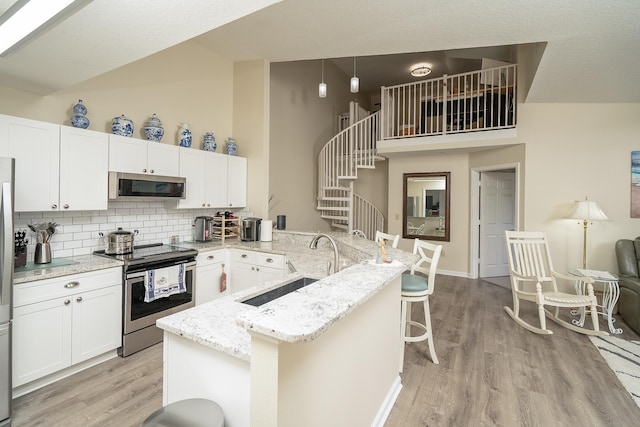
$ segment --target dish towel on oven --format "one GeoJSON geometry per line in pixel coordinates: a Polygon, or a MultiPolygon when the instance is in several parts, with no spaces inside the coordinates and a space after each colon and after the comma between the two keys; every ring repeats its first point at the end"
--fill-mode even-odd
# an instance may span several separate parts
{"type": "Polygon", "coordinates": [[[144,282],[145,290],[145,295],[144,302],[150,302],[156,299],[170,296],[174,294],[186,292],[185,279],[185,264],[178,264],[180,265],[170,267],[150,270],[146,273],[144,282]]]}

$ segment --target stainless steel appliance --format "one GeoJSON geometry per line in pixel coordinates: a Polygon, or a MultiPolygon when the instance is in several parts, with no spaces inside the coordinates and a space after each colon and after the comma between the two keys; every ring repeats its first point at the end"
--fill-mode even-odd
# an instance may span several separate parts
{"type": "Polygon", "coordinates": [[[197,254],[196,250],[166,245],[160,243],[155,244],[135,246],[132,252],[128,254],[112,255],[107,254],[103,251],[97,251],[93,254],[119,259],[124,262],[123,277],[123,334],[122,345],[118,352],[120,356],[125,357],[162,341],[163,337],[163,331],[155,326],[155,320],[191,307],[195,306],[195,258],[197,254]],[[150,302],[145,302],[145,276],[151,271],[179,265],[184,264],[184,279],[186,292],[176,294],[154,300],[150,302]]]}
{"type": "Polygon", "coordinates": [[[260,239],[261,218],[251,217],[246,218],[242,219],[240,229],[241,241],[259,241],[260,239]]]}
{"type": "Polygon", "coordinates": [[[174,199],[174,200],[186,198],[186,178],[145,174],[136,174],[120,172],[109,172],[109,180],[108,184],[109,196],[109,200],[136,201],[134,200],[148,201],[174,199]]]}
{"type": "Polygon", "coordinates": [[[132,252],[134,248],[134,240],[135,234],[139,234],[137,229],[132,232],[123,230],[121,226],[115,231],[108,233],[106,237],[101,233],[99,233],[100,237],[106,238],[107,244],[105,251],[105,255],[119,255],[128,254],[132,252]]]}
{"type": "Polygon", "coordinates": [[[0,291],[0,426],[11,426],[12,402],[12,349],[11,345],[12,333],[12,298],[14,251],[13,209],[14,195],[14,159],[0,157],[0,291]]]}
{"type": "Polygon", "coordinates": [[[203,242],[207,241],[211,241],[213,238],[213,233],[214,221],[213,217],[207,216],[197,216],[194,221],[194,235],[193,237],[195,241],[203,242]]]}

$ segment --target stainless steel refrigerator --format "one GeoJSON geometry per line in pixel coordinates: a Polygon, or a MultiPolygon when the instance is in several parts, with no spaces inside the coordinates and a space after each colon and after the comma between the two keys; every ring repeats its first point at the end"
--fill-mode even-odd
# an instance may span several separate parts
{"type": "Polygon", "coordinates": [[[13,209],[14,197],[14,159],[0,157],[0,291],[0,427],[10,426],[12,409],[11,344],[12,324],[12,298],[14,251],[13,209]]]}

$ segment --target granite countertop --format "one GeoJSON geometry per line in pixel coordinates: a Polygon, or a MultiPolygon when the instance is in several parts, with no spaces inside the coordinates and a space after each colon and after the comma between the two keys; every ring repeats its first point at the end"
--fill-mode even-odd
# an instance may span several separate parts
{"type": "Polygon", "coordinates": [[[121,267],[124,262],[104,257],[91,255],[82,255],[73,257],[53,259],[51,263],[45,264],[34,264],[30,262],[24,267],[15,268],[13,278],[14,285],[40,280],[81,273],[104,269],[114,267],[121,267]]]}
{"type": "Polygon", "coordinates": [[[326,239],[320,239],[317,250],[309,249],[308,244],[316,233],[274,232],[274,242],[242,242],[233,240],[223,245],[204,245],[197,250],[210,250],[223,247],[250,249],[285,255],[297,271],[259,286],[232,294],[158,320],[157,327],[246,361],[250,361],[250,337],[248,330],[268,336],[278,340],[294,343],[314,340],[336,322],[345,317],[356,307],[364,303],[388,283],[410,267],[417,257],[411,253],[391,248],[387,251],[394,262],[377,265],[373,261],[379,247],[372,241],[341,233],[327,233],[333,236],[339,247],[341,260],[345,258],[348,266],[337,273],[327,276],[326,262],[333,259],[333,251],[326,239]],[[321,279],[305,287],[258,307],[243,304],[239,302],[301,277],[310,277],[321,279]]]}

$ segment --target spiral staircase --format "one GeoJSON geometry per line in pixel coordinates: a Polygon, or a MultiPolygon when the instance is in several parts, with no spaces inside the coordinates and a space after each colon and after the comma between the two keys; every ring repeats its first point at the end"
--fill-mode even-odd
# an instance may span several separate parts
{"type": "Polygon", "coordinates": [[[323,147],[319,154],[318,160],[319,168],[317,206],[322,218],[330,220],[333,228],[340,229],[350,233],[362,233],[368,238],[373,239],[376,230],[384,230],[384,217],[381,211],[370,202],[354,192],[354,184],[358,178],[358,169],[375,169],[375,162],[385,159],[376,153],[376,141],[380,139],[379,112],[375,112],[342,130],[323,147]]]}

